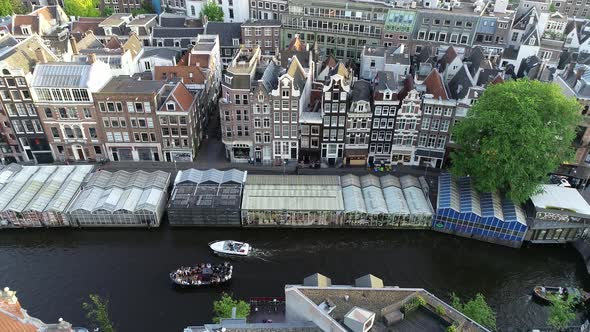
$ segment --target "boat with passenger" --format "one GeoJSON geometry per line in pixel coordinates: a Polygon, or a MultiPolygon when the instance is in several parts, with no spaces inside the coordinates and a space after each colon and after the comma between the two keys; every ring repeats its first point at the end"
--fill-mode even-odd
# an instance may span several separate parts
{"type": "Polygon", "coordinates": [[[248,256],[251,249],[250,245],[248,243],[230,240],[224,240],[220,241],[214,241],[209,243],[209,246],[215,253],[223,255],[242,256],[248,256]]]}
{"type": "Polygon", "coordinates": [[[555,297],[564,300],[572,299],[574,304],[579,304],[584,302],[590,299],[590,293],[586,292],[581,289],[573,287],[564,287],[542,286],[535,286],[533,293],[535,297],[545,303],[551,303],[555,297]]]}
{"type": "Polygon", "coordinates": [[[181,267],[170,273],[170,280],[176,285],[183,287],[192,287],[215,286],[228,282],[232,278],[233,266],[228,262],[218,264],[214,265],[209,263],[204,263],[193,266],[185,267],[181,267]]]}

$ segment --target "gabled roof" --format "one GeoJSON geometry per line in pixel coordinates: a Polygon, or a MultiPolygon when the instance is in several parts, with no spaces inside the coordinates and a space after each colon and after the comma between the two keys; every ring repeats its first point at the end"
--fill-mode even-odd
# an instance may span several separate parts
{"type": "Polygon", "coordinates": [[[122,48],[122,44],[118,37],[116,36],[112,36],[107,43],[106,42],[105,48],[109,49],[114,50],[122,48]]]}
{"type": "Polygon", "coordinates": [[[535,6],[533,6],[527,10],[514,20],[512,27],[517,29],[524,30],[527,26],[530,20],[531,15],[534,19],[534,23],[538,22],[538,15],[535,6]]]}
{"type": "Polygon", "coordinates": [[[441,75],[437,69],[433,69],[429,75],[426,78],[423,83],[426,87],[426,92],[433,95],[437,99],[441,99],[445,100],[450,99],[447,92],[441,75]]]}
{"type": "Polygon", "coordinates": [[[119,27],[128,21],[125,20],[131,16],[131,14],[125,13],[115,13],[108,17],[103,20],[99,25],[99,26],[104,27],[119,27]]]}
{"type": "Polygon", "coordinates": [[[464,63],[468,64],[468,69],[472,76],[477,72],[485,58],[485,56],[481,47],[477,46],[477,47],[472,48],[471,52],[468,58],[464,60],[464,63]]]}
{"type": "Polygon", "coordinates": [[[446,51],[442,58],[441,58],[439,62],[440,66],[440,71],[444,71],[447,65],[448,65],[455,60],[458,56],[457,52],[453,46],[449,46],[446,51]]]}
{"type": "Polygon", "coordinates": [[[33,68],[37,63],[36,50],[40,48],[45,55],[48,61],[56,61],[57,59],[55,55],[46,47],[43,40],[37,35],[32,35],[11,48],[11,49],[0,55],[0,61],[10,67],[23,69],[27,73],[32,72],[33,68]]]}
{"type": "Polygon", "coordinates": [[[475,86],[474,85],[473,79],[466,67],[467,66],[463,66],[457,74],[450,80],[448,84],[448,88],[450,96],[454,99],[461,99],[465,97],[469,91],[469,87],[475,86]]]}
{"type": "Polygon", "coordinates": [[[194,96],[186,87],[182,82],[178,82],[172,91],[168,96],[162,106],[163,109],[167,106],[165,104],[172,101],[181,108],[181,111],[188,112],[195,99],[194,96]]]}
{"type": "Polygon", "coordinates": [[[537,25],[534,25],[530,27],[530,28],[523,36],[521,45],[538,46],[540,46],[541,38],[540,40],[540,35],[536,26],[537,25]],[[533,43],[530,43],[532,39],[533,43]]]}
{"type": "Polygon", "coordinates": [[[100,49],[104,48],[104,46],[92,32],[93,31],[88,31],[84,36],[84,37],[77,42],[77,44],[78,50],[91,49],[100,49]]]}
{"type": "Polygon", "coordinates": [[[418,56],[418,63],[424,63],[428,61],[432,55],[429,47],[423,47],[420,52],[418,56]]]}
{"type": "Polygon", "coordinates": [[[402,86],[399,79],[395,73],[387,71],[379,71],[376,76],[377,84],[375,90],[382,91],[387,90],[394,91],[398,91],[402,86]]]}
{"type": "Polygon", "coordinates": [[[370,102],[371,98],[371,84],[367,81],[361,80],[357,80],[354,84],[352,88],[351,95],[351,100],[352,102],[361,101],[365,101],[370,102]]]}
{"type": "Polygon", "coordinates": [[[143,47],[143,44],[135,34],[131,34],[129,38],[121,47],[125,50],[129,50],[133,59],[140,53],[143,47]]]}
{"type": "Polygon", "coordinates": [[[157,57],[165,59],[173,59],[180,55],[180,51],[175,49],[160,47],[156,47],[154,48],[148,48],[144,49],[144,51],[141,56],[142,60],[144,58],[153,57],[157,57]]]}
{"type": "Polygon", "coordinates": [[[283,68],[275,64],[272,60],[265,69],[262,75],[261,80],[263,85],[267,92],[270,92],[278,87],[278,78],[283,70],[283,68]]]}
{"type": "Polygon", "coordinates": [[[233,46],[233,39],[241,39],[241,23],[221,22],[208,22],[205,29],[206,34],[218,35],[221,48],[222,47],[233,46]]]}
{"type": "Polygon", "coordinates": [[[297,57],[298,56],[293,56],[287,70],[287,75],[293,78],[293,84],[298,90],[302,91],[305,85],[306,81],[306,77],[305,72],[302,66],[297,57]]]}
{"type": "Polygon", "coordinates": [[[292,51],[305,51],[307,48],[306,44],[300,38],[299,34],[295,34],[295,35],[291,40],[288,46],[287,45],[287,50],[292,51]]]}
{"type": "Polygon", "coordinates": [[[341,76],[346,79],[350,78],[349,77],[350,72],[342,62],[338,62],[336,66],[332,68],[329,73],[329,76],[332,76],[337,74],[341,76]]]}

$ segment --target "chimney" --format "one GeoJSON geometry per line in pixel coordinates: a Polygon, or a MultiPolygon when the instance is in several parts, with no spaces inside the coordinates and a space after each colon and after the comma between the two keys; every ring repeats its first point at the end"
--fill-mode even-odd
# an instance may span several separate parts
{"type": "Polygon", "coordinates": [[[41,63],[47,63],[47,59],[46,55],[41,48],[37,48],[35,51],[35,54],[38,62],[41,63]]]}
{"type": "Polygon", "coordinates": [[[92,64],[96,62],[96,54],[92,53],[90,54],[88,54],[87,59],[88,64],[92,64]]]}
{"type": "Polygon", "coordinates": [[[70,42],[73,54],[75,55],[79,54],[79,51],[76,40],[74,37],[75,36],[70,36],[70,42]]]}

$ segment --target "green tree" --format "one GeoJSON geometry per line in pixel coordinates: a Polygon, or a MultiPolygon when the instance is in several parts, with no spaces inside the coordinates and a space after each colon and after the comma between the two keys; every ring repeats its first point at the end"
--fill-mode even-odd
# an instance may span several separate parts
{"type": "Polygon", "coordinates": [[[232,308],[236,307],[236,318],[248,318],[250,311],[250,305],[246,302],[242,300],[235,300],[229,295],[224,292],[219,300],[214,301],[213,306],[214,317],[213,320],[214,323],[219,323],[221,319],[231,318],[232,314],[232,308]]]}
{"type": "Polygon", "coordinates": [[[200,13],[201,19],[203,16],[207,16],[209,22],[210,21],[217,21],[222,22],[224,18],[224,14],[222,8],[214,1],[208,1],[203,7],[200,13]]]}
{"type": "Polygon", "coordinates": [[[575,305],[571,296],[566,300],[556,296],[553,296],[550,298],[551,302],[551,306],[548,318],[547,320],[547,324],[557,331],[560,331],[568,327],[571,322],[576,318],[575,309],[575,305]]]}
{"type": "Polygon", "coordinates": [[[12,9],[14,14],[26,14],[29,12],[24,4],[23,0],[9,0],[10,4],[11,2],[12,9]]]}
{"type": "Polygon", "coordinates": [[[83,308],[86,312],[86,316],[94,325],[94,327],[99,328],[101,332],[115,332],[113,325],[110,320],[108,312],[109,310],[109,301],[100,297],[99,295],[93,294],[89,295],[90,303],[83,302],[83,308]]]}
{"type": "Polygon", "coordinates": [[[12,4],[10,0],[0,0],[0,16],[8,16],[13,14],[13,9],[12,4]]]}
{"type": "Polygon", "coordinates": [[[557,11],[555,4],[551,4],[549,7],[549,11],[553,13],[557,11]]]}
{"type": "Polygon", "coordinates": [[[452,161],[451,172],[456,175],[473,175],[475,187],[482,191],[494,191],[498,189],[507,194],[509,198],[518,203],[524,202],[532,195],[538,192],[541,183],[545,181],[548,173],[554,170],[562,163],[569,160],[573,155],[572,142],[575,136],[575,129],[580,120],[580,106],[575,99],[566,97],[557,85],[522,79],[489,86],[468,113],[467,117],[452,128],[455,141],[460,147],[451,155],[452,161]]]}
{"type": "Polygon", "coordinates": [[[103,10],[102,11],[101,16],[106,17],[111,16],[113,13],[113,9],[111,7],[105,6],[103,10]]]}
{"type": "Polygon", "coordinates": [[[456,309],[461,312],[468,317],[485,327],[491,330],[496,331],[496,315],[495,313],[485,300],[485,298],[482,294],[478,293],[474,298],[464,303],[453,293],[451,296],[451,305],[456,309]]]}
{"type": "Polygon", "coordinates": [[[100,16],[100,12],[96,7],[96,2],[92,0],[64,0],[64,10],[68,16],[85,17],[96,17],[100,16]]]}

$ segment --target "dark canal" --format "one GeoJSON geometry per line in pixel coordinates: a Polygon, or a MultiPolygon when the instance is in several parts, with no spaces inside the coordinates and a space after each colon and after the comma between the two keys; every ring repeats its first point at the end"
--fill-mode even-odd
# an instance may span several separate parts
{"type": "Polygon", "coordinates": [[[259,250],[256,257],[234,261],[234,279],[226,290],[241,298],[268,296],[282,296],[284,283],[301,283],[304,277],[315,272],[320,272],[332,278],[334,284],[351,284],[357,276],[372,273],[384,279],[385,284],[406,287],[423,287],[446,300],[452,291],[461,296],[471,296],[481,291],[498,314],[498,324],[501,331],[524,331],[532,326],[544,326],[547,309],[531,301],[531,290],[535,284],[590,286],[582,260],[574,249],[569,247],[530,247],[517,250],[430,232],[408,231],[266,230],[239,230],[173,229],[165,228],[154,230],[70,230],[0,231],[0,286],[9,286],[16,290],[21,303],[31,314],[51,323],[61,317],[78,325],[85,325],[85,318],[80,305],[90,292],[110,297],[113,320],[120,332],[148,331],[179,332],[187,325],[197,325],[211,321],[211,304],[222,289],[204,289],[186,292],[174,289],[168,279],[168,272],[179,266],[204,261],[217,261],[206,248],[209,241],[229,238],[249,242],[259,250]]]}

